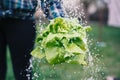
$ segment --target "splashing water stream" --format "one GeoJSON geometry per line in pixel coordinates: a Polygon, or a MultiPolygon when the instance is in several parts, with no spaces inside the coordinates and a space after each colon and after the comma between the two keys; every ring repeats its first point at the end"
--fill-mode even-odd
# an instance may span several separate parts
{"type": "MultiPolygon", "coordinates": [[[[85,67],[78,65],[68,64],[64,63],[56,65],[51,65],[47,64],[43,59],[43,61],[38,59],[32,58],[30,61],[31,65],[30,66],[28,69],[29,71],[29,68],[34,68],[33,69],[33,78],[31,79],[36,80],[104,80],[104,75],[103,68],[104,70],[103,64],[95,55],[93,51],[92,53],[90,49],[88,52],[88,58],[87,58],[89,63],[88,66],[83,66],[85,67]]],[[[72,18],[79,17],[80,19],[80,24],[85,25],[87,24],[87,20],[86,22],[85,17],[83,5],[79,0],[67,0],[63,1],[63,7],[65,11],[67,17],[72,18]]],[[[37,29],[37,33],[40,34],[43,29],[44,31],[44,25],[38,28],[37,29]]],[[[89,44],[88,43],[89,47],[91,45],[93,40],[88,40],[89,44]]],[[[40,20],[38,25],[40,24],[41,26],[42,20],[41,22],[40,20]]]]}

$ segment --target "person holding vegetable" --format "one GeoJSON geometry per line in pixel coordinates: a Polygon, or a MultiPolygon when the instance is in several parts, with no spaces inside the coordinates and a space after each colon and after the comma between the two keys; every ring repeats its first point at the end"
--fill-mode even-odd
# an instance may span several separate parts
{"type": "Polygon", "coordinates": [[[41,7],[44,13],[48,19],[49,20],[53,19],[57,17],[64,17],[64,13],[61,5],[61,1],[59,0],[43,0],[39,1],[35,0],[0,0],[0,80],[5,80],[7,68],[6,61],[6,48],[8,45],[10,50],[11,56],[11,57],[13,65],[13,69],[15,77],[16,80],[31,80],[32,78],[32,73],[30,68],[30,70],[26,69],[29,67],[30,63],[29,61],[31,57],[30,53],[33,48],[34,44],[34,40],[36,35],[35,30],[35,23],[34,12],[35,14],[37,4],[41,3],[41,7]]]}

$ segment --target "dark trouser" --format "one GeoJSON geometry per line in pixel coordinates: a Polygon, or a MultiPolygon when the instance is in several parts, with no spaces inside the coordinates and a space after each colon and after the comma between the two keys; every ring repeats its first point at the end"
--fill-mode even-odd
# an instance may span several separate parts
{"type": "Polygon", "coordinates": [[[16,80],[28,80],[28,77],[26,76],[31,76],[31,70],[27,71],[27,69],[29,66],[30,65],[29,60],[31,57],[30,53],[33,48],[34,44],[35,35],[35,31],[34,22],[31,20],[22,20],[18,19],[4,18],[5,19],[0,19],[0,80],[5,80],[6,72],[6,67],[7,69],[6,62],[6,45],[8,45],[10,50],[11,56],[13,67],[13,69],[15,77],[16,80]]]}

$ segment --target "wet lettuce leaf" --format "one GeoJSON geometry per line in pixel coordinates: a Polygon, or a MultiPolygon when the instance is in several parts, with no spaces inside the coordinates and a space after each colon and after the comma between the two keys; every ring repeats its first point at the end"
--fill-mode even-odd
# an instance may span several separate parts
{"type": "Polygon", "coordinates": [[[88,48],[87,39],[86,34],[87,36],[87,31],[91,30],[91,27],[84,27],[81,25],[79,23],[77,19],[73,19],[63,18],[58,17],[50,21],[49,26],[48,24],[42,32],[42,33],[37,34],[36,42],[36,46],[32,52],[31,53],[32,56],[37,58],[41,59],[45,58],[49,64],[59,64],[64,62],[69,63],[85,65],[87,65],[87,62],[86,57],[88,48]]]}

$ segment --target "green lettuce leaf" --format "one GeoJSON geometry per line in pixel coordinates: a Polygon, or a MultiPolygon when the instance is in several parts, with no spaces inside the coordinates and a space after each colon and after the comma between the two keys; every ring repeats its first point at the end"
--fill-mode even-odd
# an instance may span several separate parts
{"type": "Polygon", "coordinates": [[[73,19],[63,18],[58,17],[50,21],[50,22],[41,33],[38,33],[36,39],[36,47],[34,49],[31,53],[32,56],[37,58],[41,59],[45,58],[49,64],[59,64],[64,62],[69,63],[79,64],[83,65],[87,65],[86,57],[88,48],[86,34],[87,36],[87,32],[91,30],[91,27],[84,27],[81,25],[80,25],[78,20],[77,19],[73,19]]]}

